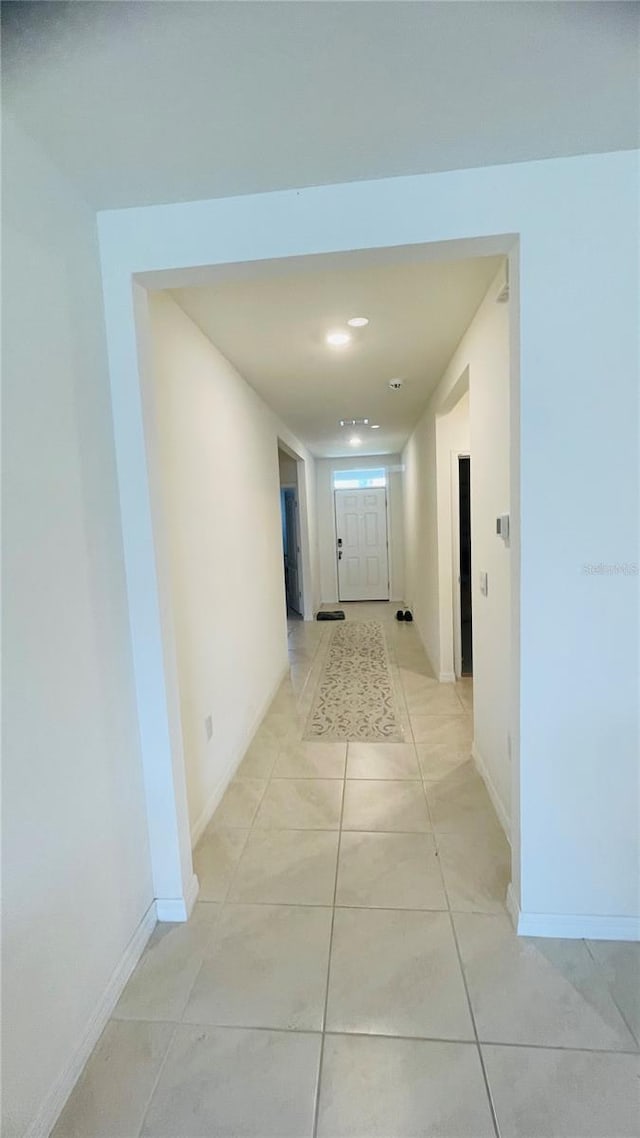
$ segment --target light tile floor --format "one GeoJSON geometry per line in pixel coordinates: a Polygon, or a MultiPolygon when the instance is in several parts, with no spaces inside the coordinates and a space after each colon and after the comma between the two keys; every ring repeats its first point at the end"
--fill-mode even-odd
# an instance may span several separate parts
{"type": "Polygon", "coordinates": [[[349,619],[383,619],[396,658],[413,737],[404,744],[304,743],[302,737],[315,654],[331,626],[296,622],[290,626],[291,670],[194,855],[202,892],[190,923],[158,926],[55,1129],[54,1138],[479,1138],[633,1138],[640,1136],[640,945],[516,938],[504,908],[510,851],[469,753],[473,696],[470,681],[445,687],[434,680],[413,626],[396,625],[391,605],[346,605],[349,619]]]}

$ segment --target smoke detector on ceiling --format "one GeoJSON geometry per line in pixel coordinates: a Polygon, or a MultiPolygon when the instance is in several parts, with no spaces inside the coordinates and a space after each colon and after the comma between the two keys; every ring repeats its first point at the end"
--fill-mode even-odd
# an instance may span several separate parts
{"type": "Polygon", "coordinates": [[[388,385],[391,390],[399,390],[403,385],[403,380],[399,378],[394,378],[389,381],[388,385]]]}

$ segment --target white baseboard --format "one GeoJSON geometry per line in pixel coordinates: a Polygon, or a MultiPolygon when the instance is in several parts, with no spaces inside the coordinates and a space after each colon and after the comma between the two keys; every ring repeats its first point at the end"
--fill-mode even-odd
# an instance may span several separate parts
{"type": "Polygon", "coordinates": [[[439,683],[456,683],[456,677],[454,672],[439,672],[439,683]]]}
{"type": "Polygon", "coordinates": [[[190,833],[192,850],[194,849],[208,825],[224,794],[237,768],[238,763],[234,761],[222,774],[199,816],[191,828],[190,833]]]}
{"type": "Polygon", "coordinates": [[[508,841],[511,845],[511,821],[508,813],[504,806],[493,782],[486,763],[480,754],[474,739],[471,749],[471,754],[480,775],[481,775],[508,841]]]}
{"type": "Polygon", "coordinates": [[[33,1121],[25,1134],[25,1138],[48,1138],[64,1106],[111,1015],[133,970],[138,962],[156,924],[156,908],[153,902],[149,907],[129,942],[111,978],[88,1023],[79,1045],[42,1103],[33,1121]]]}
{"type": "MultiPolygon", "coordinates": [[[[256,716],[244,741],[233,755],[230,762],[219,778],[211,795],[190,831],[192,850],[208,825],[224,794],[272,702],[281,684],[289,672],[288,662],[283,668],[256,716]]],[[[167,917],[159,919],[167,920],[174,919],[167,917]]]]}
{"type": "Polygon", "coordinates": [[[507,894],[507,907],[518,935],[553,938],[630,941],[640,941],[640,917],[598,915],[527,913],[520,910],[514,897],[510,885],[507,894]]]}
{"type": "Polygon", "coordinates": [[[184,922],[189,919],[197,898],[199,890],[199,882],[197,876],[193,873],[184,897],[172,898],[156,898],[155,903],[156,914],[158,922],[184,922]]]}

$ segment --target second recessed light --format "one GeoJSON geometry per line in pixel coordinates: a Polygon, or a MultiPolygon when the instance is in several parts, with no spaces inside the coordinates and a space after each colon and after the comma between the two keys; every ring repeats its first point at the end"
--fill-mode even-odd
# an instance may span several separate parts
{"type": "Polygon", "coordinates": [[[350,318],[347,322],[349,326],[358,328],[366,326],[369,322],[368,318],[360,316],[350,318]]]}

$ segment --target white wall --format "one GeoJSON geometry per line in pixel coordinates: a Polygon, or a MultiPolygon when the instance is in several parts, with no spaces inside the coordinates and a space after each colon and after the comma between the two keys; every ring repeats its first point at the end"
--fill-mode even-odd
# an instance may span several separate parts
{"type": "Polygon", "coordinates": [[[3,300],[4,517],[3,768],[3,1137],[22,1138],[30,1129],[45,1134],[71,1085],[81,1045],[129,943],[153,899],[131,657],[95,223],[95,218],[7,116],[3,122],[3,245],[5,281],[3,300]]]}
{"type": "MultiPolygon", "coordinates": [[[[194,840],[202,832],[274,695],[288,665],[286,613],[283,570],[278,438],[285,430],[262,400],[168,295],[159,292],[150,297],[151,324],[154,350],[154,393],[158,462],[163,496],[164,524],[168,549],[190,827],[194,840]],[[206,738],[205,719],[212,716],[213,737],[206,738]]],[[[297,451],[314,463],[298,443],[297,451]]]]}
{"type": "Polygon", "coordinates": [[[495,298],[504,280],[505,269],[500,269],[431,398],[428,406],[405,451],[407,560],[418,625],[433,666],[442,679],[453,678],[451,449],[471,449],[472,586],[474,701],[474,753],[487,780],[503,824],[510,831],[511,809],[511,768],[509,752],[511,713],[511,634],[510,551],[496,532],[496,516],[510,511],[510,411],[509,304],[497,304],[495,298]],[[480,594],[479,572],[488,572],[488,596],[480,594]],[[421,556],[426,557],[431,574],[420,574],[421,556]]]}
{"type": "MultiPolygon", "coordinates": [[[[521,304],[519,349],[512,353],[512,513],[516,520],[510,553],[515,590],[511,667],[519,703],[512,720],[515,767],[514,900],[521,930],[581,936],[639,936],[638,653],[631,631],[638,619],[638,577],[631,573],[587,573],[589,563],[630,564],[638,561],[637,422],[638,364],[638,155],[633,151],[523,163],[241,197],[105,212],[99,220],[114,415],[122,497],[140,721],[148,728],[162,707],[160,619],[153,581],[153,549],[138,537],[149,532],[149,510],[138,394],[139,368],[131,294],[131,273],[163,274],[163,287],[179,288],[194,280],[189,267],[312,254],[422,244],[426,255],[445,255],[451,241],[457,256],[510,251],[514,310],[521,304]]],[[[155,752],[159,735],[150,733],[143,749],[146,764],[155,752]]],[[[168,797],[171,778],[163,774],[168,797]]]]}
{"type": "Polygon", "coordinates": [[[455,678],[455,640],[460,641],[460,620],[459,605],[454,606],[454,593],[459,599],[459,501],[459,485],[453,469],[457,475],[457,455],[471,453],[470,419],[468,374],[465,370],[463,381],[466,390],[448,412],[437,415],[436,423],[437,526],[440,638],[439,678],[450,681],[455,678]]]}
{"type": "Polygon", "coordinates": [[[387,498],[389,540],[390,600],[402,602],[404,598],[404,520],[402,475],[399,455],[359,456],[355,455],[346,458],[316,459],[320,583],[322,603],[334,604],[338,602],[338,590],[336,552],[335,506],[332,472],[340,470],[386,468],[388,481],[387,498]]]}
{"type": "Polygon", "coordinates": [[[440,619],[439,596],[438,519],[436,447],[436,412],[430,408],[422,417],[407,443],[402,457],[403,475],[405,551],[405,589],[406,601],[413,613],[415,623],[435,676],[440,675],[440,619]]]}
{"type": "Polygon", "coordinates": [[[443,392],[439,386],[411,436],[403,453],[404,520],[407,602],[412,608],[416,624],[434,673],[444,682],[454,679],[453,636],[453,602],[451,453],[455,451],[470,451],[468,378],[465,372],[452,391],[443,392]]]}
{"type": "Polygon", "coordinates": [[[510,304],[496,303],[495,297],[503,283],[504,274],[500,274],[489,291],[453,363],[453,371],[464,361],[469,368],[471,447],[471,502],[474,707],[474,755],[487,782],[502,821],[509,833],[511,828],[511,762],[510,747],[512,679],[511,664],[511,550],[496,532],[496,520],[499,515],[510,513],[510,455],[509,330],[510,304]],[[480,592],[480,572],[488,573],[488,592],[486,596],[480,592]]]}

